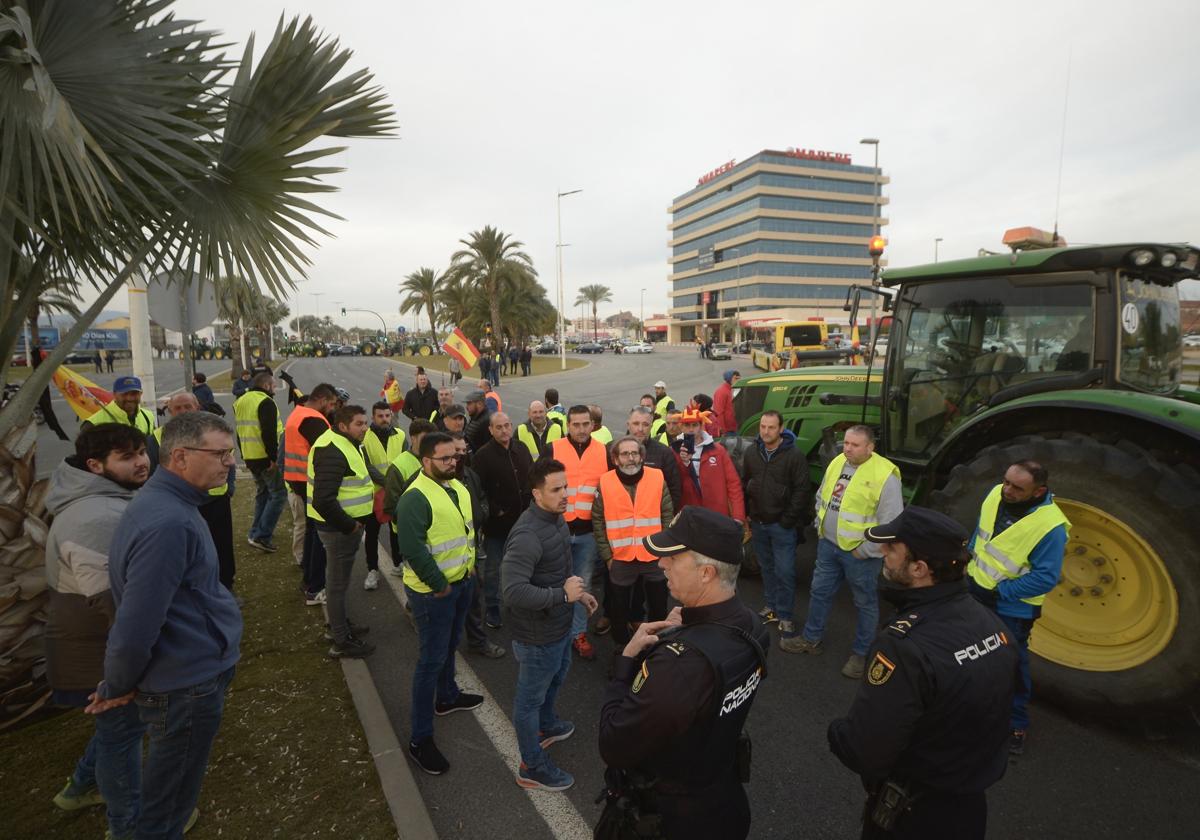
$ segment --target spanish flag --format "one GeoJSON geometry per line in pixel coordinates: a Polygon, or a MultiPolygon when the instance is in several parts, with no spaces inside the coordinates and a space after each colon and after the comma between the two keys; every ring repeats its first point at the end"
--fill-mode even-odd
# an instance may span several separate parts
{"type": "Polygon", "coordinates": [[[52,380],[80,419],[88,419],[112,400],[112,394],[65,365],[59,365],[54,372],[52,380]]]}
{"type": "Polygon", "coordinates": [[[480,352],[459,328],[455,327],[449,335],[441,348],[448,354],[454,357],[467,369],[475,366],[480,356],[480,352]]]}

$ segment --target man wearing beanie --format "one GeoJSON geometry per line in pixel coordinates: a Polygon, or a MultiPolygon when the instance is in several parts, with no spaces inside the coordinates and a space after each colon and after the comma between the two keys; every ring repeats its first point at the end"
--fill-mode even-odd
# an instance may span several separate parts
{"type": "Polygon", "coordinates": [[[728,369],[723,374],[723,382],[716,390],[713,395],[713,412],[721,433],[738,432],[733,404],[732,389],[741,377],[740,372],[734,369],[728,369]]]}

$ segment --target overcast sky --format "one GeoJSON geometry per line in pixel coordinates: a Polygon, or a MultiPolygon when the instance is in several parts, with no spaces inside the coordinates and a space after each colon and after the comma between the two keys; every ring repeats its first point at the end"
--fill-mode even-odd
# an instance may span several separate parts
{"type": "Polygon", "coordinates": [[[1200,74],[1192,51],[1200,4],[1183,0],[973,3],[951,2],[515,2],[384,3],[361,0],[179,0],[178,16],[203,20],[241,46],[253,30],[262,49],[281,14],[308,14],[355,53],[352,66],[368,66],[388,93],[400,126],[397,139],[354,142],[338,162],[348,170],[332,180],[342,191],[319,201],[346,218],[318,248],[297,300],[302,313],[332,311],[334,304],[380,310],[391,325],[399,323],[397,286],[406,274],[422,266],[443,269],[461,237],[490,223],[522,240],[553,300],[556,191],[584,190],[563,200],[564,275],[568,308],[581,284],[606,283],[615,297],[602,316],[626,307],[637,315],[642,287],[647,315],[667,308],[668,204],[714,166],[769,148],[795,146],[851,153],[856,163],[870,164],[873,151],[858,140],[878,136],[880,163],[889,177],[886,237],[892,266],[931,261],[937,236],[943,258],[973,255],[979,247],[998,249],[1004,228],[1029,224],[1051,229],[1054,219],[1065,96],[1070,65],[1059,228],[1069,242],[1200,239],[1195,179],[1200,172],[1200,74]]]}

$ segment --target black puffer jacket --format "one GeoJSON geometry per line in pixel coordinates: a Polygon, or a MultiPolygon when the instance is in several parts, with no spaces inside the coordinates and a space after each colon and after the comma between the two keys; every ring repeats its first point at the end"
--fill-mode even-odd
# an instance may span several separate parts
{"type": "Polygon", "coordinates": [[[744,451],[742,465],[742,473],[747,515],[750,521],[769,524],[778,523],[787,528],[798,528],[812,505],[812,492],[807,461],[802,452],[795,447],[795,436],[790,430],[784,430],[779,446],[768,460],[761,438],[756,439],[754,445],[744,451]]]}
{"type": "Polygon", "coordinates": [[[565,602],[564,584],[571,573],[570,533],[561,514],[551,514],[535,504],[527,508],[517,521],[508,536],[501,565],[501,581],[504,603],[509,613],[509,624],[513,638],[526,644],[543,645],[558,641],[570,632],[574,605],[565,602]]]}

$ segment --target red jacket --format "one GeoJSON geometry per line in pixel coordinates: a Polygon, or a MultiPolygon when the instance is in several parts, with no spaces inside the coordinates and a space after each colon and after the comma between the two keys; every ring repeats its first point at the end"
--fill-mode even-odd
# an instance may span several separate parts
{"type": "Polygon", "coordinates": [[[713,394],[713,414],[722,433],[737,432],[737,427],[732,398],[732,385],[728,382],[723,382],[713,394]]]}
{"type": "Polygon", "coordinates": [[[676,450],[676,459],[679,465],[682,486],[681,505],[698,505],[743,522],[746,518],[741,481],[726,449],[719,443],[713,442],[703,447],[698,479],[689,462],[685,464],[676,450]]]}

